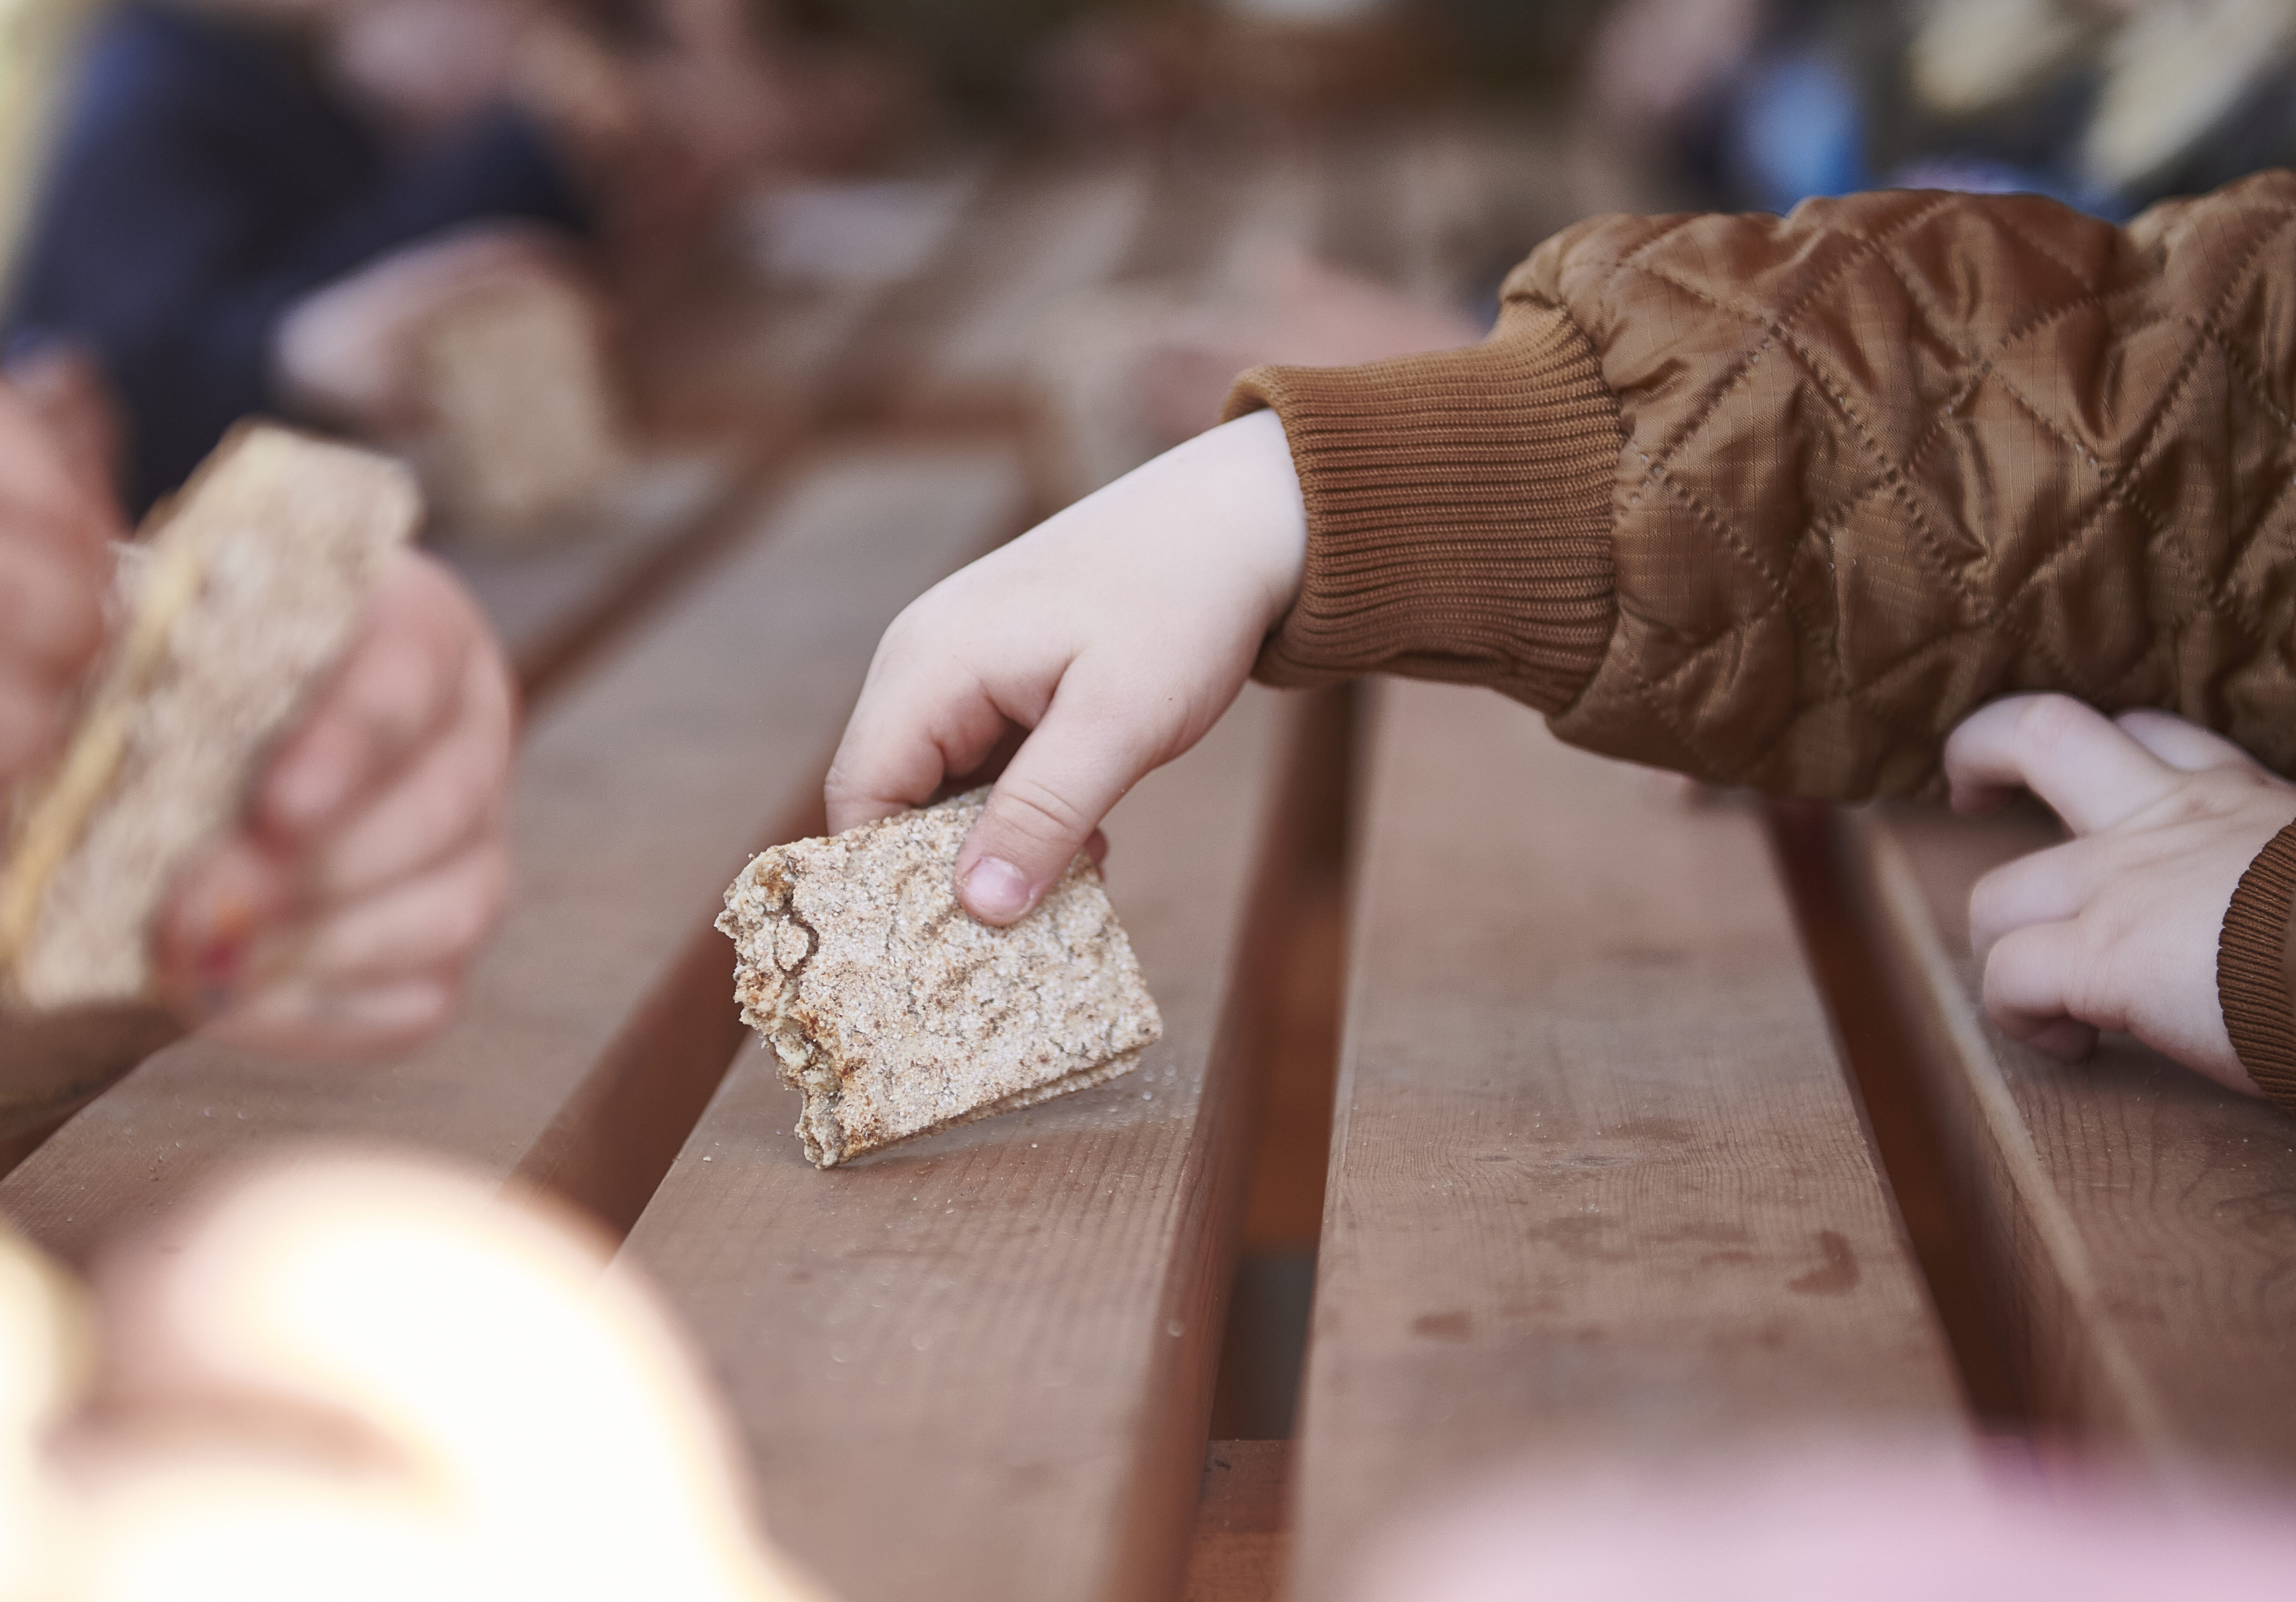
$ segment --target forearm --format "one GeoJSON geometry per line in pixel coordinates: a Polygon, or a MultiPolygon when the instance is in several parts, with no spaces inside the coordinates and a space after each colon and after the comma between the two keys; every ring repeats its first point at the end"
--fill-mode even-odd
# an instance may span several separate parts
{"type": "Polygon", "coordinates": [[[1512,278],[1499,332],[1473,350],[1318,375],[1279,369],[1246,375],[1235,405],[1274,404],[1283,416],[1312,519],[1307,586],[1259,666],[1279,682],[1374,669],[1490,683],[1551,713],[1559,734],[1597,750],[1727,783],[1842,798],[1931,787],[1944,735],[1974,706],[2012,690],[2060,689],[2106,708],[2161,704],[2227,733],[2280,770],[2296,767],[2296,679],[2273,644],[2296,631],[2296,539],[2279,495],[2296,466],[2278,376],[2296,368],[2296,278],[2284,265],[2296,178],[2275,175],[2150,214],[2125,232],[2036,199],[1887,193],[1805,206],[1790,218],[1596,218],[1547,242],[1512,278]]]}

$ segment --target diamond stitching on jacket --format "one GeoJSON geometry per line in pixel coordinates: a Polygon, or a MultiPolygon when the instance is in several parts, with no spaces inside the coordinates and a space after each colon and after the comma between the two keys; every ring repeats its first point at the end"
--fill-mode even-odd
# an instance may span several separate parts
{"type": "MultiPolygon", "coordinates": [[[[1897,496],[1934,575],[1960,593],[1989,625],[2012,634],[2037,655],[2050,655],[2041,643],[1972,587],[1946,556],[1908,487],[1917,481],[1909,466],[1898,464],[1851,406],[1848,385],[1820,371],[1814,351],[1793,335],[1791,322],[1825,289],[1835,286],[1857,265],[1878,260],[1896,277],[1884,242],[1949,206],[1951,197],[1942,197],[1882,234],[1844,234],[1865,249],[1849,251],[1774,321],[1763,321],[1645,263],[1629,262],[1629,267],[1735,317],[1769,338],[1731,372],[1689,425],[1677,432],[1676,442],[1649,464],[1651,476],[1666,476],[1670,487],[1682,493],[1665,470],[1721,414],[1719,401],[1740,386],[1774,341],[1800,359],[1806,382],[1814,382],[1854,431],[1863,452],[1876,471],[1873,489],[1897,496]]],[[[1684,658],[1654,681],[1636,670],[1636,683],[1654,695],[1739,642],[1777,610],[1774,603],[1685,651],[1684,658]]],[[[1765,766],[1803,719],[1788,719],[1747,762],[1734,765],[1718,762],[1677,719],[1668,719],[1670,731],[1710,770],[1726,775],[1731,782],[1746,782],[1765,766]]],[[[1834,631],[1834,666],[1836,680],[1850,682],[1848,698],[1853,702],[1865,693],[1839,653],[1840,632],[1834,631]]],[[[1806,715],[1839,703],[1845,697],[1831,694],[1806,703],[1806,715]]],[[[1978,382],[1958,390],[1963,404],[1984,381],[1991,364],[1980,363],[1978,382]]],[[[1934,321],[1918,298],[1908,299],[1926,325],[1934,321]]],[[[1999,349],[2032,329],[2028,324],[2003,337],[1999,349]]],[[[1921,437],[1923,449],[1936,434],[1935,420],[1921,437]]],[[[1960,352],[1962,347],[1933,327],[1941,342],[1960,352]]],[[[2075,677],[2068,666],[2060,665],[2068,681],[2075,677]]],[[[1744,542],[1740,533],[1731,541],[1734,549],[1744,542]]]]}
{"type": "MultiPolygon", "coordinates": [[[[2240,581],[2258,542],[2270,537],[2296,489],[2296,464],[2284,443],[2242,481],[2276,485],[2227,543],[2205,558],[2192,544],[2192,532],[2151,502],[2144,484],[2168,447],[2167,420],[2194,394],[2203,362],[2220,352],[2230,382],[2244,390],[2296,440],[2296,429],[2259,374],[2262,366],[2223,332],[2221,309],[2255,289],[2252,274],[2296,209],[2266,204],[2251,209],[2233,251],[2211,251],[2216,308],[2143,357],[2150,368],[2167,359],[2165,377],[2094,455],[2075,429],[2030,393],[2013,357],[2067,318],[2149,291],[2151,279],[2115,283],[2127,247],[2104,252],[2088,272],[2020,228],[2012,207],[1988,212],[2002,250],[2038,259],[2078,291],[2038,300],[2016,326],[1992,335],[1987,356],[1969,349],[1970,320],[1948,315],[1934,299],[1934,277],[1889,243],[1912,242],[1948,200],[1870,197],[1862,209],[1884,226],[1875,232],[1836,227],[1842,252],[1801,284],[1778,283],[1790,306],[1765,318],[1701,286],[1666,247],[1688,225],[1674,223],[1624,256],[1622,267],[1766,334],[1796,359],[1795,380],[1824,402],[1823,416],[1840,461],[1862,457],[1866,477],[1804,523],[1788,546],[1784,580],[1759,553],[1765,548],[1720,513],[1677,463],[1712,432],[1763,352],[1732,364],[1692,418],[1652,457],[1640,485],[1663,481],[1672,498],[1718,531],[1771,589],[1757,610],[1718,628],[1685,634],[1682,619],[1647,615],[1637,620],[1675,642],[1660,675],[1630,672],[1639,689],[1677,686],[1725,650],[1771,636],[1783,606],[1801,631],[1792,654],[1808,667],[1802,643],[1816,646],[1835,683],[1775,731],[1736,776],[1759,777],[1800,727],[1849,706],[1887,719],[1881,695],[1930,649],[1859,674],[1843,656],[1840,628],[1817,629],[1794,600],[1793,576],[1805,560],[1833,568],[1838,546],[1849,537],[1844,560],[1857,560],[1856,511],[1886,494],[1902,512],[1906,530],[1898,557],[1931,571],[1972,612],[1939,637],[1939,643],[2000,635],[2026,661],[2064,681],[2113,692],[2158,680],[2179,635],[2207,614],[2203,597],[2249,650],[2261,651],[2272,636],[2240,581]],[[1946,522],[1980,556],[1968,579],[1944,546],[1923,468],[1948,422],[1989,384],[2087,474],[2097,495],[2083,519],[2003,596],[1984,586],[2017,548],[2001,531],[1946,522]],[[1906,460],[1897,462],[1866,387],[1846,379],[1826,331],[1794,325],[1824,294],[1853,301],[1875,265],[1892,280],[1917,327],[1962,374],[1946,402],[1918,419],[1898,418],[1906,460]],[[2193,594],[2169,593],[2168,611],[2137,621],[2145,643],[2076,676],[2016,618],[2048,576],[2094,558],[2103,530],[2133,528],[2132,564],[2156,571],[2164,563],[2183,575],[2193,594]]],[[[2124,349],[2169,332],[2160,318],[2110,331],[2124,349]]],[[[1669,731],[1702,760],[1702,743],[1669,716],[1669,731]]],[[[1621,516],[1650,515],[1631,496],[1621,516]]]]}

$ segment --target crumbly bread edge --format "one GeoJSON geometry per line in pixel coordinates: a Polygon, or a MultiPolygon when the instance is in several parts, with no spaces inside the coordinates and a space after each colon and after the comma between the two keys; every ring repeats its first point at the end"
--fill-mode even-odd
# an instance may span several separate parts
{"type": "MultiPolygon", "coordinates": [[[[845,1081],[800,998],[801,965],[819,946],[819,936],[795,909],[792,859],[796,850],[825,842],[825,836],[771,848],[752,859],[726,892],[726,908],[714,925],[736,944],[735,982],[743,1022],[775,1056],[778,1077],[804,1097],[796,1130],[808,1160],[823,1171],[864,1155],[1104,1084],[1132,1072],[1163,1035],[1160,1013],[1149,995],[1148,1039],[1109,1061],[1016,1092],[889,1140],[856,1144],[840,1113],[845,1081]],[[752,947],[777,919],[803,930],[810,946],[795,970],[751,960],[752,947]],[[759,891],[764,916],[747,917],[746,890],[759,891]],[[754,987],[761,1006],[746,998],[754,987]]],[[[905,814],[849,830],[842,838],[857,850],[874,834],[899,826],[905,814]]],[[[978,803],[988,792],[978,790],[942,804],[978,803]]],[[[1129,946],[1119,924],[1114,932],[1129,946]]]]}

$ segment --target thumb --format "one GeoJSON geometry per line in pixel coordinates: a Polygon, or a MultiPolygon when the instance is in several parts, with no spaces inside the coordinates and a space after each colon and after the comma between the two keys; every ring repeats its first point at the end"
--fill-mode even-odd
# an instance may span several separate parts
{"type": "Polygon", "coordinates": [[[1008,925],[1032,911],[1095,834],[1102,820],[1136,782],[1167,756],[1158,738],[1107,705],[1069,694],[1066,686],[1004,769],[959,854],[955,875],[960,900],[972,916],[990,925],[1008,925]]]}

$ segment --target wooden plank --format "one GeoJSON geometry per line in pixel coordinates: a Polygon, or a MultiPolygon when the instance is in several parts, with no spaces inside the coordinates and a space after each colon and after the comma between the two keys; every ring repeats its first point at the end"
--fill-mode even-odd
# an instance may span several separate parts
{"type": "Polygon", "coordinates": [[[629,1238],[627,1255],[666,1289],[725,1385],[757,1468],[764,1516],[793,1553],[852,1602],[1167,1600],[1180,1586],[1195,1507],[1242,1185],[1239,1059],[1247,1060],[1258,951],[1250,933],[1275,857],[1262,852],[1296,702],[1255,689],[1194,752],[1142,783],[1111,818],[1110,888],[1164,1015],[1167,1034],[1136,1073],[1108,1086],[818,1174],[805,1164],[791,1132],[798,1103],[750,1050],[733,1073],[629,1238]]]}
{"type": "Polygon", "coordinates": [[[1145,160],[1130,158],[1052,177],[993,219],[994,231],[978,241],[979,248],[994,251],[994,259],[984,262],[984,292],[947,332],[929,362],[931,381],[955,391],[1007,387],[1019,382],[1046,307],[1068,294],[1104,283],[1125,259],[1143,224],[1153,190],[1153,169],[1145,160]]]}
{"type": "Polygon", "coordinates": [[[760,524],[755,538],[589,671],[531,729],[516,785],[512,828],[522,875],[504,929],[475,974],[468,1017],[430,1049],[373,1069],[320,1068],[260,1059],[194,1041],[163,1053],[90,1107],[0,1185],[0,1208],[48,1249],[75,1261],[119,1227],[163,1221],[188,1189],[221,1165],[279,1141],[308,1137],[398,1142],[448,1152],[495,1176],[528,1169],[608,1211],[652,1176],[586,1171],[584,1154],[656,1141],[665,1166],[720,1076],[738,1029],[726,987],[723,941],[707,927],[724,888],[754,845],[808,826],[817,812],[819,777],[882,628],[913,594],[1010,531],[1023,489],[1016,463],[1003,451],[851,454],[820,464],[760,524]],[[642,1115],[607,1142],[586,1137],[584,1118],[642,1115]],[[668,998],[715,994],[699,1014],[668,998]]]}
{"type": "Polygon", "coordinates": [[[616,485],[606,504],[568,517],[522,539],[474,538],[447,531],[431,538],[431,547],[458,572],[486,612],[522,678],[529,683],[564,653],[562,640],[587,631],[734,495],[743,475],[734,462],[706,456],[664,457],[644,463],[616,485]]]}
{"type": "Polygon", "coordinates": [[[1184,1602],[1275,1602],[1282,1593],[1286,1547],[1283,1524],[1288,1506],[1292,1442],[1281,1440],[1215,1440],[1207,1454],[1184,1602]]]}
{"type": "Polygon", "coordinates": [[[1072,293],[1103,283],[1126,262],[1150,209],[1155,189],[1155,160],[1145,152],[1126,152],[1078,160],[1010,162],[988,185],[931,268],[914,283],[886,295],[827,379],[826,412],[832,417],[890,416],[912,422],[1010,424],[1020,420],[1024,407],[1029,363],[1047,311],[1072,293]]]}
{"type": "Polygon", "coordinates": [[[2046,1429],[2109,1445],[2170,1475],[2187,1463],[2216,1461],[2284,1475],[2296,1472],[2296,1123],[2265,1103],[2224,1090],[2124,1038],[2109,1039],[2090,1063],[2069,1067],[2014,1045],[1982,1017],[1979,971],[1967,945],[1969,891],[1990,867],[2061,838],[2038,814],[1972,822],[1931,809],[1873,809],[1847,821],[1845,844],[1867,920],[1892,974],[1957,1181],[1980,1209],[1986,1276],[2029,1406],[2046,1429]]]}
{"type": "Polygon", "coordinates": [[[1639,771],[1564,749],[1524,710],[1482,692],[1406,684],[1381,686],[1369,781],[1347,1023],[1306,1391],[1295,1553],[1301,1596],[1338,1595],[1366,1529],[1442,1485],[1508,1457],[1585,1449],[1663,1452],[1736,1436],[1834,1427],[1966,1431],[1949,1358],[1868,1148],[1819,995],[1807,970],[1757,812],[1736,803],[1686,804],[1639,771]]]}

